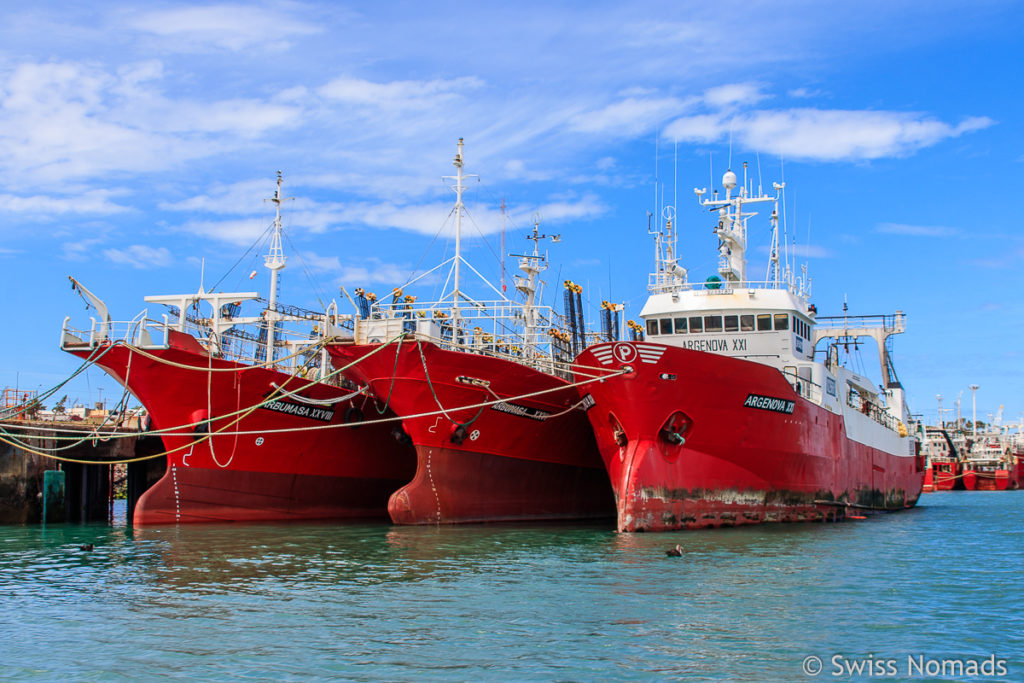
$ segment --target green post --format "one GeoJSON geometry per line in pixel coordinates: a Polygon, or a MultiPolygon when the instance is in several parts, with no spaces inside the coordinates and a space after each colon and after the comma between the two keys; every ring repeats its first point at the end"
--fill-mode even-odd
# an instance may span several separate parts
{"type": "Polygon", "coordinates": [[[44,481],[42,501],[42,521],[45,525],[52,515],[57,518],[51,521],[63,521],[65,484],[65,471],[46,470],[44,474],[44,481]]]}

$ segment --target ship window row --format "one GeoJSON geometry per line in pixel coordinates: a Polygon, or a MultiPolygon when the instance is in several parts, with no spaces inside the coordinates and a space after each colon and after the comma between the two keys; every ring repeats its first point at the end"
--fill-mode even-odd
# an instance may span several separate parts
{"type": "Polygon", "coordinates": [[[806,339],[811,339],[811,327],[808,323],[794,315],[793,318],[793,329],[797,335],[806,339]]]}
{"type": "MultiPolygon", "coordinates": [[[[667,318],[647,320],[647,335],[651,336],[708,332],[712,333],[721,332],[779,331],[789,329],[789,315],[785,313],[777,314],[713,315],[667,318]]],[[[795,322],[800,322],[794,318],[795,322]]]]}

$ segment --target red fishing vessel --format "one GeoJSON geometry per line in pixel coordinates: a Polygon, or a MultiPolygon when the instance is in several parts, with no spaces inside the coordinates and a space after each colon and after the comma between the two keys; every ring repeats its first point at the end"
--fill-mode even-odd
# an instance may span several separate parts
{"type": "Polygon", "coordinates": [[[962,465],[964,489],[972,491],[987,491],[1015,489],[1017,481],[1017,464],[1011,447],[1010,440],[998,432],[977,435],[962,465]]]}
{"type": "Polygon", "coordinates": [[[1017,425],[1017,432],[1010,437],[1010,446],[1012,453],[1012,475],[1011,488],[1016,490],[1024,487],[1024,418],[1023,416],[1017,425]]]}
{"type": "Polygon", "coordinates": [[[956,431],[952,437],[944,427],[926,427],[922,450],[926,463],[926,470],[923,490],[927,492],[952,490],[956,488],[963,489],[960,459],[967,443],[962,434],[956,431]]]}
{"type": "Polygon", "coordinates": [[[415,469],[414,451],[393,438],[387,423],[353,426],[366,397],[330,368],[321,333],[330,322],[337,332],[343,323],[334,306],[324,314],[277,304],[278,273],[286,264],[281,243],[281,174],[273,200],[277,208],[266,266],[271,272],[270,299],[261,301],[257,292],[216,292],[146,297],[145,301],[170,308],[161,320],[150,319],[146,311],[127,323],[111,322],[105,303],[72,278],[73,287],[99,312],[89,330],[75,330],[65,318],[61,348],[79,357],[91,359],[130,391],[145,407],[167,451],[167,468],[163,477],[142,495],[134,510],[134,524],[339,518],[386,518],[386,502],[391,493],[411,479],[415,469]],[[242,306],[263,304],[258,315],[242,316],[242,306]]]}
{"type": "Polygon", "coordinates": [[[346,374],[369,388],[377,404],[402,418],[401,426],[417,453],[417,472],[412,481],[392,495],[387,508],[395,524],[420,524],[611,517],[614,513],[611,489],[574,385],[568,380],[573,343],[580,343],[582,330],[577,325],[574,336],[562,331],[551,309],[539,305],[539,275],[547,266],[537,244],[545,238],[534,221],[532,254],[518,255],[523,276],[515,279],[523,302],[511,302],[499,289],[483,282],[499,298],[486,301],[475,299],[465,292],[460,278],[463,265],[480,274],[461,256],[461,223],[463,212],[463,142],[460,138],[455,162],[455,255],[424,274],[421,278],[448,265],[451,290],[433,302],[420,302],[396,289],[391,302],[372,301],[359,289],[354,339],[328,345],[335,364],[350,366],[346,374]]]}
{"type": "Polygon", "coordinates": [[[1024,445],[1016,445],[1014,449],[1013,460],[1013,474],[1010,488],[1017,490],[1024,488],[1024,445]]]}
{"type": "Polygon", "coordinates": [[[589,376],[593,367],[628,373],[580,388],[616,496],[619,531],[691,529],[767,522],[835,520],[873,510],[898,510],[915,504],[922,490],[925,469],[916,438],[908,435],[909,412],[890,360],[890,335],[904,331],[904,315],[820,318],[809,301],[805,277],[795,278],[788,262],[783,271],[779,257],[778,200],[782,185],[776,184],[776,196],[755,195],[746,178],[741,188],[731,170],[723,177],[724,197],[702,201],[703,206],[715,212],[720,257],[719,272],[705,283],[691,284],[675,256],[676,236],[671,209],[664,214],[667,223],[656,231],[658,264],[649,287],[651,294],[640,314],[646,325],[646,340],[595,344],[576,357],[577,377],[589,376]],[[766,282],[750,282],[746,276],[747,221],[756,214],[748,209],[756,203],[772,203],[772,238],[766,282]],[[873,337],[878,345],[884,389],[840,363],[840,351],[863,337],[873,337]],[[816,360],[815,345],[826,340],[832,341],[816,360]]]}

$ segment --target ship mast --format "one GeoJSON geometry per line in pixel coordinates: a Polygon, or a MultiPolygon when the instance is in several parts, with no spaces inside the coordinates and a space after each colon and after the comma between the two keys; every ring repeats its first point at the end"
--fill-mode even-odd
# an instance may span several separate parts
{"type": "Polygon", "coordinates": [[[278,170],[277,179],[277,186],[274,196],[265,200],[273,202],[276,208],[276,213],[273,228],[273,234],[270,246],[269,252],[265,258],[265,267],[271,271],[271,282],[268,307],[264,315],[267,325],[267,341],[266,362],[273,362],[275,345],[276,325],[281,316],[277,309],[277,290],[280,271],[286,267],[286,258],[283,252],[282,237],[281,203],[294,197],[281,197],[282,173],[278,170]]]}
{"type": "Polygon", "coordinates": [[[460,316],[459,307],[459,299],[463,297],[460,287],[461,266],[463,259],[461,252],[461,226],[464,207],[463,201],[464,179],[470,177],[463,172],[463,156],[464,140],[460,137],[458,141],[457,150],[453,163],[456,169],[456,176],[444,176],[445,179],[452,179],[456,180],[455,189],[456,193],[455,216],[455,251],[453,259],[452,281],[454,286],[451,293],[452,301],[452,313],[453,323],[457,325],[457,321],[460,316]]]}
{"type": "MultiPolygon", "coordinates": [[[[720,241],[719,273],[726,282],[743,285],[747,283],[746,271],[747,221],[758,213],[743,211],[743,205],[748,204],[775,202],[775,208],[772,213],[773,245],[777,244],[778,221],[777,198],[759,193],[753,197],[747,187],[746,170],[747,165],[744,161],[744,184],[734,196],[733,192],[738,184],[736,174],[728,169],[723,176],[722,183],[725,190],[725,199],[714,198],[700,201],[702,205],[711,209],[717,209],[719,218],[715,231],[720,241]]],[[[775,281],[778,282],[776,246],[773,261],[776,265],[775,281]]],[[[699,199],[707,190],[695,190],[699,199]]],[[[775,190],[780,190],[785,184],[774,183],[775,190]]]]}
{"type": "Polygon", "coordinates": [[[464,143],[461,137],[458,142],[457,153],[452,163],[457,168],[456,175],[455,236],[455,252],[453,294],[453,308],[457,310],[459,306],[459,298],[461,294],[459,287],[460,283],[461,241],[461,222],[464,205],[462,199],[463,187],[463,149],[464,143]]]}
{"type": "Polygon", "coordinates": [[[536,332],[538,328],[535,309],[539,274],[548,268],[546,256],[539,254],[539,242],[550,237],[554,243],[560,241],[560,235],[548,235],[539,233],[539,214],[533,214],[534,224],[532,233],[526,237],[534,243],[533,254],[510,254],[510,256],[520,256],[519,267],[527,277],[515,276],[516,289],[524,295],[525,301],[523,305],[524,331],[524,338],[529,346],[533,346],[536,332]]]}
{"type": "MultiPolygon", "coordinates": [[[[678,264],[677,247],[678,234],[674,224],[675,216],[675,208],[671,206],[665,206],[662,212],[662,216],[665,220],[665,224],[652,231],[649,226],[648,234],[653,234],[655,238],[655,250],[656,272],[652,274],[652,280],[648,287],[651,292],[668,291],[675,291],[687,285],[687,270],[678,264]]],[[[650,219],[654,214],[649,214],[650,219]]]]}

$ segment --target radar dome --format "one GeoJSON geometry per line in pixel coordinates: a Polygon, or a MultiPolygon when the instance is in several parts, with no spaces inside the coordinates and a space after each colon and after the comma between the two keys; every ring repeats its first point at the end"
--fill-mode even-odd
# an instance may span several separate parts
{"type": "Polygon", "coordinates": [[[736,174],[731,171],[732,170],[727,170],[723,177],[722,182],[724,189],[730,190],[737,186],[737,179],[736,174]]]}

